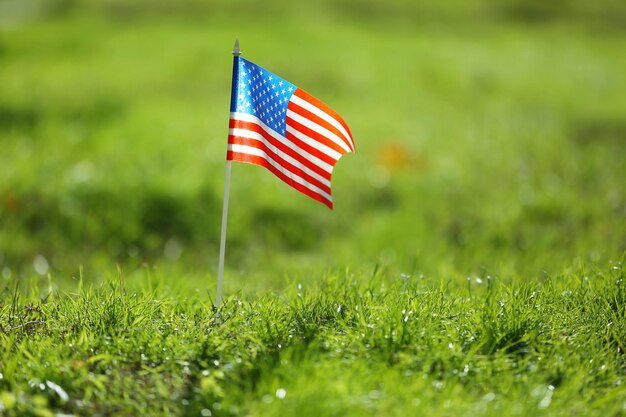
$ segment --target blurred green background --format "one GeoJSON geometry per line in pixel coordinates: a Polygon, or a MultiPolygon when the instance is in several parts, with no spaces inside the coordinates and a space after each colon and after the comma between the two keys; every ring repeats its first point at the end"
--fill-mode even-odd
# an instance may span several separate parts
{"type": "Polygon", "coordinates": [[[469,275],[538,278],[578,262],[620,260],[626,247],[626,4],[622,1],[459,0],[442,2],[353,0],[308,2],[244,1],[0,0],[0,280],[51,275],[56,283],[71,282],[82,265],[86,279],[99,280],[119,266],[127,275],[157,273],[213,291],[217,260],[226,145],[233,41],[238,35],[244,56],[317,96],[341,114],[351,128],[358,152],[339,161],[333,175],[334,212],[293,190],[262,168],[236,163],[233,168],[226,261],[226,291],[279,288],[291,279],[306,280],[333,268],[369,271],[385,267],[392,275],[419,274],[447,279],[469,275]]]}

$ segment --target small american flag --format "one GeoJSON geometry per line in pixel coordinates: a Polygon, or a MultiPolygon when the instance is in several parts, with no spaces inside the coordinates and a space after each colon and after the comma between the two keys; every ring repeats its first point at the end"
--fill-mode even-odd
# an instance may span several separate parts
{"type": "Polygon", "coordinates": [[[338,159],[347,152],[356,152],[349,128],[338,114],[320,101],[301,89],[244,58],[236,57],[234,66],[227,156],[227,160],[249,163],[265,167],[286,183],[302,193],[332,208],[331,183],[332,170],[338,159]]]}

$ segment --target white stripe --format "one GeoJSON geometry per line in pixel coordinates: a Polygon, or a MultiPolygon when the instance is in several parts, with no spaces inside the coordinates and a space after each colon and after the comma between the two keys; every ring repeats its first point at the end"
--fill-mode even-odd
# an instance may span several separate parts
{"type": "MultiPolygon", "coordinates": [[[[332,173],[333,166],[306,151],[272,129],[266,125],[259,119],[252,115],[241,113],[231,113],[231,119],[235,120],[239,120],[256,124],[260,126],[267,133],[282,144],[286,146],[307,160],[311,161],[312,163],[328,173],[332,173]]],[[[248,137],[252,139],[256,139],[256,137],[251,137],[245,134],[244,137],[248,137]]],[[[262,140],[269,146],[271,145],[263,138],[262,140]]],[[[252,133],[256,133],[251,131],[250,131],[252,133]]]]}
{"type": "Polygon", "coordinates": [[[245,129],[231,128],[229,130],[229,134],[254,140],[262,143],[273,152],[285,160],[319,181],[329,187],[331,186],[330,181],[304,165],[299,161],[277,148],[267,141],[263,136],[256,132],[245,129]]]}
{"type": "Polygon", "coordinates": [[[291,118],[297,122],[312,130],[321,135],[331,140],[338,145],[347,152],[351,152],[351,150],[345,143],[345,142],[334,133],[305,117],[298,114],[291,110],[287,110],[287,117],[291,118]]]}
{"type": "Polygon", "coordinates": [[[310,146],[318,150],[335,160],[338,160],[342,155],[342,154],[322,144],[318,141],[308,136],[289,125],[286,126],[286,131],[292,134],[297,138],[304,142],[310,146]]]}
{"type": "MultiPolygon", "coordinates": [[[[258,124],[273,137],[293,150],[297,152],[304,157],[312,161],[326,171],[330,173],[332,172],[333,166],[326,163],[295,144],[266,125],[261,120],[251,114],[232,112],[231,115],[231,119],[244,121],[258,124]]],[[[335,160],[337,160],[343,155],[328,146],[322,144],[318,141],[299,132],[287,125],[286,130],[293,134],[308,145],[335,160]],[[299,135],[295,134],[296,131],[299,135]]]]}
{"type": "Polygon", "coordinates": [[[246,154],[260,157],[266,160],[275,168],[283,174],[291,179],[295,182],[304,186],[327,200],[332,202],[332,197],[322,190],[308,182],[299,176],[286,169],[281,165],[268,156],[265,152],[257,148],[243,145],[229,144],[227,149],[235,153],[246,154]]]}
{"type": "MultiPolygon", "coordinates": [[[[345,130],[344,126],[340,123],[332,116],[325,112],[321,109],[293,94],[290,101],[295,104],[305,109],[318,116],[332,125],[340,131],[344,136],[347,141],[353,146],[353,142],[350,134],[345,130]]],[[[348,151],[349,152],[353,151],[350,148],[348,151]]],[[[342,143],[346,143],[342,141],[342,143]]]]}

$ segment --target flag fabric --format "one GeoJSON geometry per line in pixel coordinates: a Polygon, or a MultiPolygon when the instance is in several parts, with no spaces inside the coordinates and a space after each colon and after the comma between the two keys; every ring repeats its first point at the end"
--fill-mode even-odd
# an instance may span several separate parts
{"type": "Polygon", "coordinates": [[[332,208],[331,177],[334,165],[343,154],[356,151],[349,128],[339,115],[322,102],[301,89],[244,58],[236,57],[234,64],[227,156],[227,160],[253,164],[265,167],[287,184],[304,194],[332,208]]]}

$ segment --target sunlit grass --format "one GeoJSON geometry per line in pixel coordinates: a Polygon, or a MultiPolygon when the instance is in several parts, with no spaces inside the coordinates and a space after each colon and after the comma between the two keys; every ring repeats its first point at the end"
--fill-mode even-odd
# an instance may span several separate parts
{"type": "Polygon", "coordinates": [[[317,284],[295,283],[287,290],[255,297],[230,296],[217,316],[204,294],[169,288],[168,277],[149,277],[152,288],[127,289],[122,276],[112,277],[103,285],[95,288],[78,281],[76,290],[69,293],[53,292],[41,299],[37,288],[5,288],[2,298],[1,321],[2,404],[6,415],[46,415],[52,410],[80,415],[125,415],[145,412],[154,415],[371,415],[452,414],[483,415],[620,415],[625,406],[623,333],[626,329],[626,291],[621,263],[610,267],[578,266],[558,277],[547,277],[544,282],[505,284],[491,277],[468,279],[466,284],[407,276],[397,278],[384,274],[367,277],[338,271],[319,278],[317,284]]]}

